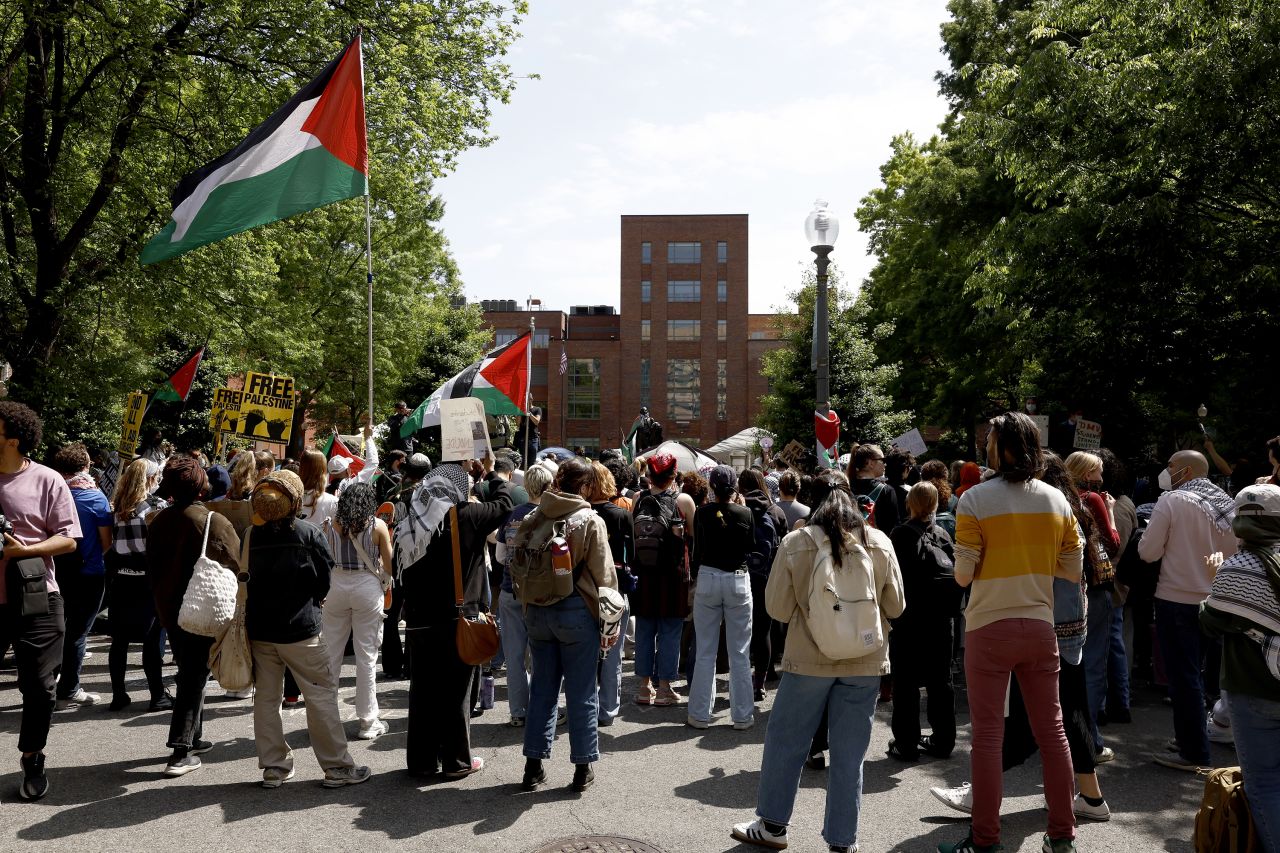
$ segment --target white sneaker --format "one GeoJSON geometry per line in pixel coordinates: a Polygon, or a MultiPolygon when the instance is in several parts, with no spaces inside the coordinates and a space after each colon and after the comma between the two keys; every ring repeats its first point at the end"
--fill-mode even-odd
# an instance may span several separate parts
{"type": "Polygon", "coordinates": [[[688,715],[686,719],[686,724],[690,727],[701,730],[709,729],[711,722],[708,720],[700,720],[688,715]]]}
{"type": "Polygon", "coordinates": [[[1234,733],[1229,725],[1225,726],[1218,722],[1212,712],[1208,714],[1206,727],[1209,742],[1227,745],[1234,745],[1234,733]]]}
{"type": "Polygon", "coordinates": [[[734,730],[743,731],[749,730],[753,728],[755,724],[755,719],[754,716],[744,721],[738,722],[734,722],[732,726],[734,730]]]}
{"type": "Polygon", "coordinates": [[[968,814],[972,814],[973,804],[973,797],[971,784],[967,782],[956,788],[931,787],[930,792],[934,797],[944,804],[958,811],[968,814]]]}
{"type": "Polygon", "coordinates": [[[1095,756],[1095,763],[1099,764],[1111,762],[1115,759],[1115,752],[1109,747],[1103,747],[1095,756]]]}
{"type": "Polygon", "coordinates": [[[245,699],[252,698],[254,694],[254,687],[251,686],[243,690],[226,690],[224,696],[229,699],[245,699]]]}
{"type": "Polygon", "coordinates": [[[750,844],[776,849],[785,849],[788,845],[788,840],[785,833],[777,834],[771,833],[764,825],[763,821],[758,818],[748,823],[735,824],[732,828],[730,836],[736,840],[750,844]]]}
{"type": "Polygon", "coordinates": [[[82,688],[78,688],[76,692],[68,697],[56,700],[55,705],[56,710],[69,710],[96,705],[101,702],[101,696],[98,694],[88,693],[82,688]]]}
{"type": "Polygon", "coordinates": [[[264,770],[261,786],[266,789],[272,789],[280,787],[283,783],[294,778],[295,772],[292,768],[286,771],[280,768],[271,767],[264,770]]]}
{"type": "Polygon", "coordinates": [[[1094,806],[1088,803],[1078,792],[1073,800],[1073,812],[1076,817],[1101,822],[1109,821],[1111,814],[1109,807],[1105,800],[1099,806],[1094,806]]]}
{"type": "Polygon", "coordinates": [[[363,740],[374,740],[388,731],[388,727],[386,723],[380,719],[376,719],[366,726],[362,724],[357,734],[357,738],[363,740]]]}

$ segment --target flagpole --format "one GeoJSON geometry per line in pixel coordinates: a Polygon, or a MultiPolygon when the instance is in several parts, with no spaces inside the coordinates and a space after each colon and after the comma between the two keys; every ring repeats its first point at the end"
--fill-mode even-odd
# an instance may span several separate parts
{"type": "Polygon", "coordinates": [[[532,361],[532,353],[536,329],[536,319],[530,316],[529,333],[530,339],[526,348],[526,392],[524,404],[525,414],[523,460],[526,471],[531,463],[529,457],[529,449],[530,427],[529,420],[532,403],[531,395],[532,361]]]}
{"type": "MultiPolygon", "coordinates": [[[[372,429],[374,421],[374,328],[373,287],[374,278],[372,262],[371,221],[371,196],[366,176],[365,208],[367,279],[367,358],[368,380],[368,427],[372,429]]],[[[364,96],[364,75],[363,58],[362,27],[357,32],[357,38],[361,40],[359,49],[362,101],[364,96]]]]}

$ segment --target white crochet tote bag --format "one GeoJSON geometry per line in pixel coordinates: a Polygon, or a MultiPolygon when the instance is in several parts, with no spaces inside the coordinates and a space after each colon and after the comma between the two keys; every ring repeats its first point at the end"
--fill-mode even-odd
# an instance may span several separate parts
{"type": "Polygon", "coordinates": [[[233,571],[207,556],[207,543],[213,514],[211,510],[206,519],[201,552],[195,563],[194,570],[183,597],[178,619],[179,628],[193,634],[215,638],[232,620],[235,614],[238,586],[237,577],[233,571]]]}

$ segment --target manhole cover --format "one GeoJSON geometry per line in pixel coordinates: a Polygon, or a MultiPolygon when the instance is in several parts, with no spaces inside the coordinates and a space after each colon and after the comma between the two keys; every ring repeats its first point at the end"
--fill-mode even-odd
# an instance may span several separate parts
{"type": "Polygon", "coordinates": [[[569,837],[548,842],[536,849],[533,853],[661,853],[660,849],[642,841],[624,837],[600,835],[582,835],[569,837]]]}

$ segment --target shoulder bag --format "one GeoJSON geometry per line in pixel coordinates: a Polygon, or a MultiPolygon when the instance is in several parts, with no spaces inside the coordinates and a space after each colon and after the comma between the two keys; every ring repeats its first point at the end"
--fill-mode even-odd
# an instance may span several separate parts
{"type": "Polygon", "coordinates": [[[359,534],[351,539],[364,568],[378,579],[384,592],[384,610],[389,610],[391,606],[392,586],[392,579],[390,575],[377,569],[363,548],[359,534]]]}
{"type": "Polygon", "coordinates": [[[462,573],[458,510],[455,505],[449,511],[452,545],[452,556],[457,609],[456,644],[459,657],[465,664],[478,665],[490,660],[496,655],[499,647],[499,635],[497,623],[490,614],[481,612],[474,619],[465,614],[465,600],[462,573]]]}
{"type": "Polygon", "coordinates": [[[238,580],[235,612],[233,618],[223,631],[216,636],[209,653],[208,666],[216,681],[227,691],[239,691],[248,689],[254,682],[252,653],[246,625],[247,587],[249,560],[249,541],[252,531],[251,527],[246,533],[242,556],[242,572],[238,580]]]}
{"type": "Polygon", "coordinates": [[[210,510],[206,519],[200,555],[195,562],[194,570],[184,593],[178,619],[178,627],[192,634],[215,638],[231,621],[235,614],[238,590],[237,577],[231,570],[207,556],[207,543],[213,514],[210,510]]]}

